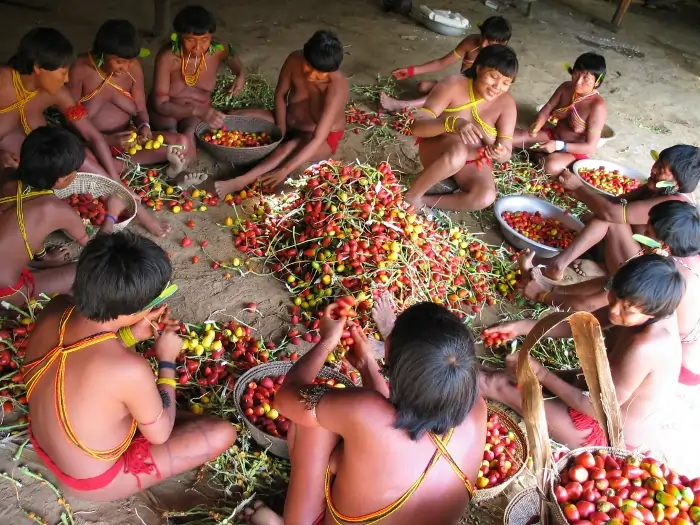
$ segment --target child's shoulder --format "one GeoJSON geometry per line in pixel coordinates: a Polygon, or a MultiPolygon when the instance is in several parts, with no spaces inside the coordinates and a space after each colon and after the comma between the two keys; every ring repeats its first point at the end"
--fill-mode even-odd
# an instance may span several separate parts
{"type": "Polygon", "coordinates": [[[475,47],[479,47],[481,44],[481,34],[472,34],[467,36],[458,44],[457,48],[464,48],[468,47],[467,51],[473,51],[475,47]]]}

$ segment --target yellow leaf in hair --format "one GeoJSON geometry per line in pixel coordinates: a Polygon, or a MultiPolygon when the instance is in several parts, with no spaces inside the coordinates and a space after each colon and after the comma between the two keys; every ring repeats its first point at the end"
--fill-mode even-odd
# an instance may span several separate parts
{"type": "Polygon", "coordinates": [[[561,63],[563,64],[562,65],[567,72],[570,72],[571,68],[572,69],[569,63],[565,61],[561,63]]]}
{"type": "Polygon", "coordinates": [[[654,161],[658,161],[659,157],[659,153],[655,150],[651,150],[650,153],[651,156],[654,161]]]}

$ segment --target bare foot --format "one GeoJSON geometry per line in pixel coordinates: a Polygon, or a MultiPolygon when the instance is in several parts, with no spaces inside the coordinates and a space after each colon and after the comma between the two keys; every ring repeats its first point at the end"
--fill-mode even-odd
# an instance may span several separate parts
{"type": "Polygon", "coordinates": [[[156,237],[163,238],[171,231],[171,225],[165,221],[160,221],[149,211],[140,206],[137,216],[141,225],[150,233],[156,237]]]}
{"type": "Polygon", "coordinates": [[[521,295],[532,301],[538,301],[540,296],[544,292],[552,292],[553,286],[543,276],[540,267],[536,267],[531,269],[529,274],[524,274],[524,277],[518,285],[518,290],[521,295]]]}
{"type": "Polygon", "coordinates": [[[52,263],[58,262],[63,263],[69,261],[71,258],[70,249],[66,246],[53,246],[46,249],[46,255],[40,259],[41,262],[45,262],[52,263]]]}
{"type": "Polygon", "coordinates": [[[227,194],[231,194],[239,192],[254,181],[245,178],[245,176],[240,176],[228,180],[215,182],[215,190],[220,199],[224,199],[227,194]]]}
{"type": "Polygon", "coordinates": [[[384,291],[376,301],[371,313],[373,319],[377,325],[381,337],[386,341],[394,326],[397,317],[394,311],[394,305],[392,297],[388,292],[384,291]]]}
{"type": "Polygon", "coordinates": [[[384,92],[380,93],[380,106],[384,109],[388,111],[400,111],[410,106],[404,101],[399,100],[391,97],[384,92]]]}
{"type": "Polygon", "coordinates": [[[582,259],[578,259],[573,262],[572,267],[575,273],[579,275],[584,277],[588,275],[585,272],[581,267],[582,263],[582,259]]]}
{"type": "Polygon", "coordinates": [[[247,524],[254,525],[283,525],[284,523],[282,517],[277,514],[270,509],[261,501],[254,501],[252,508],[248,508],[244,510],[245,519],[247,524]]]}
{"type": "Polygon", "coordinates": [[[526,249],[519,255],[518,260],[518,265],[522,276],[529,276],[531,271],[534,266],[534,260],[535,254],[533,250],[526,249]]]}
{"type": "Polygon", "coordinates": [[[203,183],[209,178],[208,174],[199,172],[201,173],[189,173],[181,174],[177,179],[175,183],[179,188],[186,189],[190,187],[195,187],[203,183]]]}
{"type": "Polygon", "coordinates": [[[181,173],[185,168],[187,164],[186,156],[184,148],[172,145],[167,147],[166,158],[169,164],[165,171],[165,177],[168,179],[172,179],[181,173]]]}

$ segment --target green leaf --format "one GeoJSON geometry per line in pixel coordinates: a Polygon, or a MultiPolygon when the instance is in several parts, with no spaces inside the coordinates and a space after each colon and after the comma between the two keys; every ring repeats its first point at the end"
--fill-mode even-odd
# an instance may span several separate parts
{"type": "Polygon", "coordinates": [[[151,55],[150,49],[146,48],[141,48],[139,52],[139,58],[145,58],[151,55]]]}
{"type": "Polygon", "coordinates": [[[168,283],[165,288],[157,298],[156,298],[143,309],[145,310],[152,309],[160,305],[175,293],[176,293],[178,289],[178,285],[174,284],[168,283]]]}
{"type": "Polygon", "coordinates": [[[674,188],[676,187],[676,183],[672,181],[658,181],[655,186],[660,189],[667,188],[674,188]]]}
{"type": "Polygon", "coordinates": [[[176,41],[178,40],[178,36],[177,33],[172,33],[171,36],[171,41],[175,42],[176,41]]]}
{"type": "Polygon", "coordinates": [[[654,161],[658,161],[659,157],[659,153],[657,151],[653,150],[651,150],[650,153],[651,156],[654,161]]]}
{"type": "Polygon", "coordinates": [[[643,235],[639,234],[633,234],[633,239],[635,240],[640,244],[648,247],[654,249],[658,249],[662,247],[661,243],[655,240],[643,235]]]}

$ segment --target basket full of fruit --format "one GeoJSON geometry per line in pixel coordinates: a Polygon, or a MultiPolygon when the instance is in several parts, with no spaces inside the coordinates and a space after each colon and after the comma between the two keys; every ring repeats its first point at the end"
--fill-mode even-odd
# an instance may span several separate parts
{"type": "Polygon", "coordinates": [[[480,502],[494,498],[501,494],[510,484],[515,479],[525,470],[529,453],[527,439],[516,421],[495,404],[488,403],[487,439],[483,459],[475,485],[475,494],[472,502],[480,502]]]}
{"type": "Polygon", "coordinates": [[[71,184],[65,188],[54,190],[54,194],[59,198],[66,201],[77,210],[84,222],[88,223],[94,226],[100,226],[104,220],[106,212],[106,198],[112,195],[119,195],[125,202],[126,208],[114,226],[113,231],[117,232],[126,228],[136,215],[137,209],[137,202],[133,195],[121,184],[105,176],[89,173],[79,172],[71,184]]]}
{"type": "MultiPolygon", "coordinates": [[[[292,368],[293,363],[285,362],[273,362],[259,365],[249,370],[239,378],[233,392],[236,406],[255,441],[276,456],[288,459],[287,434],[290,422],[275,409],[274,402],[275,394],[280,388],[288,371],[292,368]]],[[[355,387],[350,378],[328,367],[322,367],[314,383],[323,384],[338,388],[355,387]]]]}
{"type": "Polygon", "coordinates": [[[195,130],[195,135],[200,145],[218,161],[231,163],[235,166],[252,164],[262,159],[271,153],[281,142],[283,138],[282,132],[275,124],[263,119],[234,115],[230,115],[225,118],[221,129],[213,129],[205,122],[200,123],[195,130]]]}

